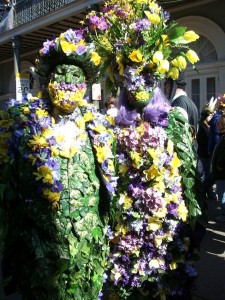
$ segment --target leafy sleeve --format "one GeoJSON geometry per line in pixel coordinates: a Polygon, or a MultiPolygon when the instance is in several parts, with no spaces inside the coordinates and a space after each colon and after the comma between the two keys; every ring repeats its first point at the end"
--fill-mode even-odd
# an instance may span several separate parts
{"type": "Polygon", "coordinates": [[[182,177],[183,193],[189,213],[189,221],[193,226],[197,220],[204,224],[206,220],[206,204],[203,200],[202,195],[202,190],[199,172],[198,173],[197,167],[196,152],[193,144],[193,140],[191,134],[190,126],[186,120],[176,108],[170,111],[169,120],[170,125],[167,130],[168,135],[175,145],[175,149],[179,158],[183,162],[180,168],[180,172],[182,177]]]}

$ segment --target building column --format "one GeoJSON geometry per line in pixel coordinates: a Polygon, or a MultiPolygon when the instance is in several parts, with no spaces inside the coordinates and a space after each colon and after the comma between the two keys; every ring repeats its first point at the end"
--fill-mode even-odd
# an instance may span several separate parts
{"type": "Polygon", "coordinates": [[[14,36],[12,39],[13,56],[14,58],[14,71],[15,77],[16,79],[16,74],[19,73],[20,73],[20,36],[14,36]]]}

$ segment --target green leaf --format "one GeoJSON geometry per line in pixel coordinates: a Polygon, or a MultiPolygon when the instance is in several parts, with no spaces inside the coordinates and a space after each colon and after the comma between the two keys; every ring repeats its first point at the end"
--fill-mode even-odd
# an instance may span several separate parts
{"type": "Polygon", "coordinates": [[[180,37],[183,36],[187,28],[185,27],[179,26],[181,27],[176,27],[172,29],[170,33],[168,35],[169,40],[173,42],[180,37]]]}

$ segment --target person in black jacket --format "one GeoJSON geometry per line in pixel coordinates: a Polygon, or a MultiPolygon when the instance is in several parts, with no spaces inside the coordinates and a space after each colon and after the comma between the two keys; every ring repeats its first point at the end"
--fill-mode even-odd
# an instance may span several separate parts
{"type": "Polygon", "coordinates": [[[218,129],[220,133],[220,139],[215,148],[213,153],[212,162],[212,176],[215,181],[216,185],[219,203],[220,203],[221,213],[221,214],[215,217],[216,221],[225,221],[225,114],[222,114],[218,120],[217,125],[218,129]]]}
{"type": "Polygon", "coordinates": [[[177,80],[173,80],[170,78],[167,79],[165,83],[166,90],[165,91],[166,96],[169,98],[173,107],[179,107],[179,108],[182,113],[186,118],[191,126],[192,126],[195,133],[197,132],[198,127],[198,123],[199,117],[198,110],[194,102],[188,97],[186,92],[185,91],[186,82],[185,80],[185,76],[184,72],[180,72],[179,78],[177,80]]]}
{"type": "Polygon", "coordinates": [[[208,149],[209,132],[210,128],[209,123],[213,115],[213,110],[209,108],[205,107],[204,107],[201,112],[201,118],[200,116],[199,126],[196,139],[197,139],[197,149],[199,170],[201,174],[201,177],[203,184],[205,196],[209,198],[210,199],[216,199],[216,194],[212,187],[206,192],[205,191],[207,190],[206,181],[210,173],[211,169],[211,161],[212,155],[209,154],[208,149]]]}

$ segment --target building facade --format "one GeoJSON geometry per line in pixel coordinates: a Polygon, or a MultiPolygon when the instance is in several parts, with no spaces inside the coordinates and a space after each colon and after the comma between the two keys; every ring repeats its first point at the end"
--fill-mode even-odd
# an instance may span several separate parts
{"type": "MultiPolygon", "coordinates": [[[[104,1],[88,0],[4,0],[0,2],[0,108],[3,108],[5,103],[8,99],[16,97],[16,73],[29,74],[30,81],[29,86],[31,93],[35,93],[39,89],[41,84],[37,76],[33,75],[30,68],[34,66],[34,61],[43,42],[70,28],[80,28],[80,21],[84,20],[87,13],[91,8],[95,9],[104,4],[104,1]]],[[[172,19],[194,31],[200,35],[200,39],[191,46],[198,54],[201,59],[194,70],[189,66],[186,71],[187,87],[186,91],[196,104],[199,110],[213,96],[225,93],[225,20],[224,16],[225,8],[225,0],[194,0],[165,1],[161,0],[161,5],[170,12],[172,19]]]]}

